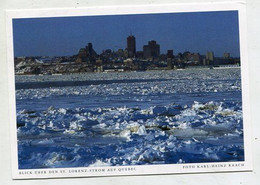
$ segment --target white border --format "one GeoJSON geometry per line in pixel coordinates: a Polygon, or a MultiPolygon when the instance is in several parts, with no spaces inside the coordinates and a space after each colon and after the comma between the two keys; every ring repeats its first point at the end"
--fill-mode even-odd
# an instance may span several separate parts
{"type": "Polygon", "coordinates": [[[7,33],[7,52],[9,91],[10,115],[11,146],[12,168],[12,175],[13,179],[44,178],[71,177],[102,176],[127,175],[161,174],[186,173],[211,172],[242,171],[252,171],[251,133],[249,97],[249,81],[247,53],[246,24],[245,2],[229,2],[225,3],[221,3],[203,3],[177,4],[147,5],[111,6],[84,8],[56,9],[20,10],[8,10],[6,15],[7,33]],[[164,13],[193,12],[218,11],[228,11],[230,10],[238,10],[239,14],[240,49],[241,64],[242,82],[243,119],[244,135],[245,162],[203,163],[176,164],[164,165],[148,165],[112,167],[104,167],[68,168],[57,168],[45,169],[23,170],[18,170],[17,132],[16,131],[16,113],[14,67],[13,40],[12,19],[17,18],[55,17],[82,16],[107,15],[141,14],[164,13]],[[125,168],[131,168],[127,172],[125,168]],[[75,172],[75,170],[79,170],[79,172],[75,172]]]}

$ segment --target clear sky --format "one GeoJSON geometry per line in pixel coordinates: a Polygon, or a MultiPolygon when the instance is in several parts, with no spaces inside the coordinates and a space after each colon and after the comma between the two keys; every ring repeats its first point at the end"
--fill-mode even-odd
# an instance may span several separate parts
{"type": "Polygon", "coordinates": [[[141,51],[144,44],[151,40],[156,40],[161,48],[161,53],[165,53],[169,49],[173,49],[175,54],[187,51],[194,52],[198,52],[203,55],[208,51],[213,51],[216,56],[223,56],[223,52],[229,52],[234,57],[240,56],[239,45],[238,11],[220,11],[216,12],[179,13],[157,14],[135,15],[88,16],[74,17],[31,18],[25,19],[13,19],[14,51],[15,56],[68,56],[77,54],[80,48],[85,47],[87,43],[92,42],[94,50],[98,53],[105,49],[109,49],[116,50],[120,48],[126,49],[126,38],[132,33],[136,38],[136,43],[137,51],[141,51]]]}

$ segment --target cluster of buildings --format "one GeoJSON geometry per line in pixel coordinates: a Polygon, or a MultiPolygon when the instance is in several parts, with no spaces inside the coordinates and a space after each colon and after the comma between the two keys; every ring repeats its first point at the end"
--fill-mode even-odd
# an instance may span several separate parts
{"type": "Polygon", "coordinates": [[[127,37],[127,45],[126,49],[118,49],[117,51],[113,51],[110,49],[103,50],[103,52],[102,53],[98,55],[93,48],[93,47],[92,43],[88,43],[88,44],[85,48],[81,48],[77,56],[76,62],[79,63],[83,62],[92,63],[96,61],[97,60],[101,60],[106,62],[117,61],[121,61],[127,59],[129,59],[149,60],[149,61],[157,59],[160,57],[160,45],[155,42],[157,41],[152,40],[148,42],[148,44],[143,46],[143,51],[136,51],[136,38],[132,35],[131,35],[127,37]]]}
{"type": "Polygon", "coordinates": [[[67,57],[41,57],[43,56],[35,57],[15,57],[15,68],[16,74],[43,74],[66,73],[89,72],[101,72],[118,71],[141,70],[175,69],[180,68],[184,68],[188,66],[214,66],[221,65],[240,64],[240,58],[232,58],[229,53],[225,52],[222,57],[215,57],[212,51],[207,52],[205,56],[198,53],[194,53],[187,51],[183,53],[174,54],[173,49],[167,50],[167,54],[162,54],[160,50],[160,45],[154,40],[149,41],[146,46],[145,44],[142,51],[136,51],[136,38],[132,35],[127,37],[126,49],[119,49],[116,51],[109,49],[104,50],[99,54],[95,51],[92,43],[88,43],[86,47],[79,50],[78,54],[67,57]]]}
{"type": "Polygon", "coordinates": [[[136,51],[136,40],[134,36],[133,35],[129,35],[131,36],[127,37],[127,47],[125,51],[127,57],[130,58],[134,58],[149,59],[154,59],[159,57],[160,55],[160,45],[155,42],[157,41],[152,40],[148,42],[148,44],[143,46],[143,51],[136,51]]]}

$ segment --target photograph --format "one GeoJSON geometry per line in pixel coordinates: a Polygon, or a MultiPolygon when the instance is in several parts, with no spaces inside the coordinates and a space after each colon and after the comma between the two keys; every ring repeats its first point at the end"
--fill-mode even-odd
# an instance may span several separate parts
{"type": "Polygon", "coordinates": [[[67,169],[66,173],[77,174],[80,167],[80,174],[116,170],[131,174],[151,173],[148,169],[162,166],[164,170],[158,173],[171,173],[177,164],[185,173],[191,169],[199,172],[201,167],[209,171],[226,168],[227,171],[237,167],[243,169],[245,161],[244,108],[242,80],[242,67],[246,61],[241,60],[239,17],[239,10],[220,10],[214,11],[141,13],[97,15],[29,17],[12,18],[13,66],[15,93],[15,106],[16,118],[15,129],[17,172],[25,177],[33,170],[56,169],[58,174],[60,169],[67,169]]]}

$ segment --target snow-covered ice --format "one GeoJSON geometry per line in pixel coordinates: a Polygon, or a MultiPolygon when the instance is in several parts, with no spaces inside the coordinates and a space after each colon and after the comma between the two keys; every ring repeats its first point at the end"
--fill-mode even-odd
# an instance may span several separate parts
{"type": "Polygon", "coordinates": [[[244,161],[243,134],[243,125],[240,69],[221,69],[217,70],[201,69],[188,69],[179,71],[160,71],[138,72],[78,74],[57,76],[16,76],[16,84],[26,84],[35,83],[32,88],[20,88],[16,90],[18,138],[18,147],[19,169],[28,169],[43,168],[130,165],[188,163],[211,162],[244,161]],[[69,81],[89,81],[87,80],[98,81],[98,84],[67,86],[63,84],[69,81]],[[61,87],[42,87],[41,83],[58,81],[61,87]]]}

